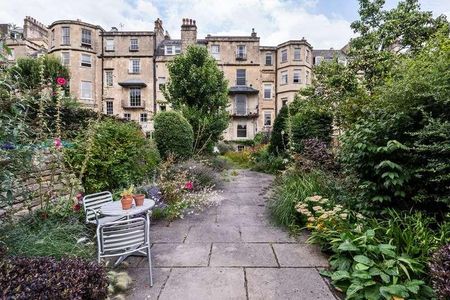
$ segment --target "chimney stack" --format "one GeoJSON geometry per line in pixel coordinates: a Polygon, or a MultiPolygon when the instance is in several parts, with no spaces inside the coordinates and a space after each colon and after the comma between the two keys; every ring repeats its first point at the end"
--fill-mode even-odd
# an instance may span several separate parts
{"type": "Polygon", "coordinates": [[[195,45],[197,42],[197,30],[196,21],[188,18],[184,18],[182,19],[181,32],[181,50],[184,52],[190,44],[191,45],[195,45]]]}

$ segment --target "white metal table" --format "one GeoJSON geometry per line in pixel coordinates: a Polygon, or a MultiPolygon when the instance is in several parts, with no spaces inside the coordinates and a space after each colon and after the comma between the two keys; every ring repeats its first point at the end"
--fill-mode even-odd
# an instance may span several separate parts
{"type": "MultiPolygon", "coordinates": [[[[109,202],[105,204],[100,207],[100,214],[107,216],[112,216],[125,217],[128,219],[133,216],[145,213],[147,222],[147,224],[150,224],[149,215],[149,211],[151,211],[155,205],[155,201],[150,199],[144,199],[144,202],[142,206],[137,206],[133,203],[132,208],[126,210],[122,209],[121,201],[115,201],[109,202]]],[[[121,256],[115,263],[115,266],[119,264],[129,256],[132,255],[140,255],[138,254],[146,255],[146,252],[135,251],[137,252],[121,256]]]]}

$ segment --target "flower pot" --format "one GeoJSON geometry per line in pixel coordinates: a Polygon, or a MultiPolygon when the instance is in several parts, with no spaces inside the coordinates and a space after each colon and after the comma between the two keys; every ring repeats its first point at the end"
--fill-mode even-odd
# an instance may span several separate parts
{"type": "Polygon", "coordinates": [[[145,194],[134,194],[133,197],[135,201],[136,206],[142,206],[144,202],[145,194]]]}
{"type": "Polygon", "coordinates": [[[125,210],[130,209],[132,206],[133,201],[133,197],[130,195],[128,196],[123,196],[121,199],[122,209],[125,210]]]}

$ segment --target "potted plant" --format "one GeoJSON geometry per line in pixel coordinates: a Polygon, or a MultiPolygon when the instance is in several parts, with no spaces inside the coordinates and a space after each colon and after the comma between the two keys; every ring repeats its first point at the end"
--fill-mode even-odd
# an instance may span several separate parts
{"type": "Polygon", "coordinates": [[[122,209],[125,210],[129,209],[132,207],[133,199],[133,191],[134,187],[132,185],[130,188],[126,189],[123,190],[121,194],[120,194],[122,198],[121,199],[122,209]]]}
{"type": "Polygon", "coordinates": [[[133,194],[133,197],[135,201],[136,206],[142,206],[144,202],[145,196],[145,190],[141,189],[138,189],[136,194],[133,194]]]}

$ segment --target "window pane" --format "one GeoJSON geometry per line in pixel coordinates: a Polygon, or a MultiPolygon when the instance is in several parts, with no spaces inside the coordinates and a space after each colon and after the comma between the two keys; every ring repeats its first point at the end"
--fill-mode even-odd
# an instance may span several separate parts
{"type": "Polygon", "coordinates": [[[81,98],[86,99],[92,99],[92,83],[88,81],[81,81],[81,98]]]}
{"type": "Polygon", "coordinates": [[[288,82],[288,73],[286,72],[282,72],[281,75],[281,84],[287,84],[288,82]]]}
{"type": "Polygon", "coordinates": [[[140,122],[143,122],[141,123],[147,122],[147,113],[141,113],[140,116],[140,122]]]}
{"type": "Polygon", "coordinates": [[[131,114],[129,113],[124,113],[124,119],[129,120],[131,120],[131,114]]]}
{"type": "Polygon", "coordinates": [[[282,62],[286,62],[287,60],[287,50],[282,50],[281,55],[281,60],[282,62]]]}
{"type": "Polygon", "coordinates": [[[140,60],[136,59],[132,59],[131,61],[130,59],[130,73],[139,73],[140,71],[140,60]]]}
{"type": "Polygon", "coordinates": [[[236,95],[235,100],[235,114],[238,115],[246,115],[247,113],[247,99],[245,95],[236,95]]]}
{"type": "Polygon", "coordinates": [[[264,115],[264,126],[271,126],[271,121],[272,117],[271,112],[265,112],[264,115]]]}
{"type": "Polygon", "coordinates": [[[82,54],[81,57],[81,65],[84,66],[91,67],[91,55],[86,54],[82,54]]]}
{"type": "Polygon", "coordinates": [[[272,65],[272,54],[266,54],[266,60],[265,64],[268,65],[272,65]]]}
{"type": "Polygon", "coordinates": [[[106,42],[106,51],[114,51],[114,40],[112,39],[107,39],[106,42]]]}
{"type": "Polygon", "coordinates": [[[236,85],[246,85],[246,70],[244,69],[237,69],[236,72],[236,85]]]}
{"type": "Polygon", "coordinates": [[[247,125],[237,125],[237,137],[247,137],[247,125]]]}
{"type": "Polygon", "coordinates": [[[134,50],[135,51],[139,49],[138,43],[138,39],[134,38],[133,38],[131,39],[130,40],[130,50],[134,50]]]}
{"type": "Polygon", "coordinates": [[[106,101],[106,111],[107,115],[113,115],[113,101],[106,101]]]}
{"type": "Polygon", "coordinates": [[[271,94],[272,89],[272,85],[266,85],[268,84],[264,85],[264,98],[266,99],[270,99],[272,97],[271,94]]]}
{"type": "Polygon", "coordinates": [[[61,55],[61,60],[62,64],[66,66],[70,64],[70,53],[68,52],[62,52],[61,55]]]}
{"type": "Polygon", "coordinates": [[[113,86],[113,71],[107,71],[105,72],[106,82],[106,86],[113,86]]]}
{"type": "Polygon", "coordinates": [[[295,48],[294,51],[294,60],[299,60],[301,59],[301,55],[300,48],[295,48]]]}
{"type": "Polygon", "coordinates": [[[86,29],[82,29],[82,38],[81,42],[82,44],[90,46],[91,44],[91,31],[86,29]]]}
{"type": "Polygon", "coordinates": [[[301,71],[299,70],[294,70],[293,77],[293,83],[301,83],[301,71]]]}
{"type": "Polygon", "coordinates": [[[141,89],[139,88],[130,88],[130,106],[141,106],[141,89]]]}
{"type": "Polygon", "coordinates": [[[62,27],[62,44],[65,45],[69,45],[70,43],[70,27],[62,27]]]}

